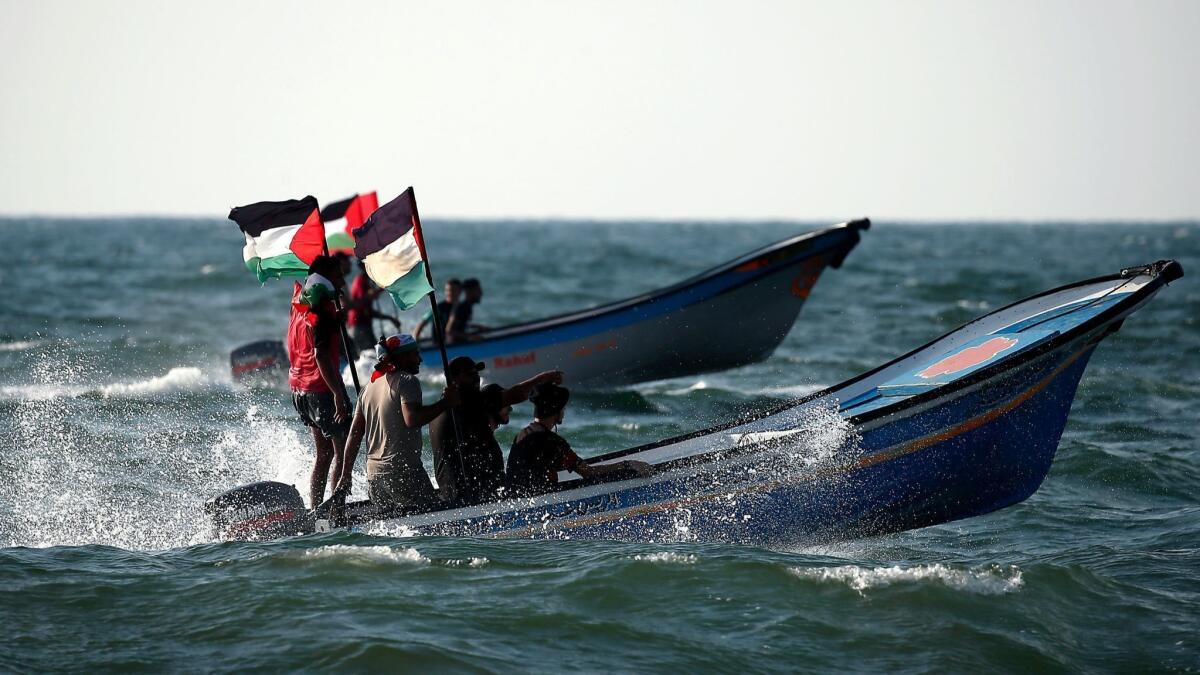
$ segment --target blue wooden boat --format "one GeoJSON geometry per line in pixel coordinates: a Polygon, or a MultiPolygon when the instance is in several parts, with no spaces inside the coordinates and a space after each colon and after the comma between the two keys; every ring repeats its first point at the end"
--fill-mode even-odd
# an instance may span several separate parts
{"type": "MultiPolygon", "coordinates": [[[[861,376],[748,419],[589,459],[601,463],[638,459],[653,464],[659,472],[651,477],[588,485],[576,476],[560,473],[560,490],[540,496],[375,521],[368,503],[350,504],[342,522],[330,521],[319,512],[283,525],[283,531],[306,531],[345,525],[371,532],[497,537],[572,538],[659,541],[679,538],[760,545],[783,545],[901,531],[981,515],[1021,502],[1037,490],[1051,466],[1080,378],[1097,345],[1168,283],[1184,275],[1175,261],[1162,261],[1045,292],[986,315],[861,376]]],[[[266,499],[261,508],[297,516],[303,505],[293,487],[288,508],[266,499]]],[[[216,519],[219,526],[245,525],[246,519],[216,519]]]]}
{"type": "MultiPolygon", "coordinates": [[[[762,248],[669,287],[594,308],[481,332],[477,341],[448,347],[448,358],[465,355],[487,364],[486,380],[510,386],[551,368],[570,372],[572,386],[579,388],[614,387],[639,382],[719,371],[766,359],[786,337],[821,273],[828,267],[838,268],[869,227],[869,220],[862,219],[799,235],[762,248]],[[730,320],[736,320],[740,330],[728,331],[730,320]]],[[[231,356],[231,371],[235,381],[283,379],[287,361],[282,341],[261,341],[236,349],[231,356]],[[282,363],[282,371],[265,371],[282,363]]],[[[429,364],[440,364],[440,354],[431,339],[422,342],[422,359],[429,364]]],[[[374,359],[369,355],[359,361],[360,379],[367,378],[374,359]]]]}

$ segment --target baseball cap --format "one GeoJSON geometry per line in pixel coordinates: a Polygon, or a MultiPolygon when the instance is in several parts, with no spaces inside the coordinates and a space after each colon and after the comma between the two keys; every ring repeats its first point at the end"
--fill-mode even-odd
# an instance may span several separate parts
{"type": "Polygon", "coordinates": [[[468,356],[459,356],[450,361],[447,368],[449,373],[453,375],[471,371],[481,371],[485,369],[485,364],[481,362],[476,362],[468,356]]]}

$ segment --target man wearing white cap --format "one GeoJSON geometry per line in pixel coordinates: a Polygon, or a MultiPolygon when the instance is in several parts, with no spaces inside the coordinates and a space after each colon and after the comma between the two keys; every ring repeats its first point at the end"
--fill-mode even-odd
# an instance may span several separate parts
{"type": "Polygon", "coordinates": [[[421,428],[460,400],[457,391],[452,385],[445,390],[443,398],[430,406],[423,405],[420,383],[416,377],[422,363],[416,341],[411,335],[399,334],[383,338],[376,346],[377,363],[370,382],[363,390],[358,401],[346,446],[346,456],[336,492],[344,494],[350,490],[351,472],[361,441],[365,437],[368,451],[367,466],[368,496],[381,513],[396,514],[431,510],[441,504],[421,461],[422,445],[421,428]]]}

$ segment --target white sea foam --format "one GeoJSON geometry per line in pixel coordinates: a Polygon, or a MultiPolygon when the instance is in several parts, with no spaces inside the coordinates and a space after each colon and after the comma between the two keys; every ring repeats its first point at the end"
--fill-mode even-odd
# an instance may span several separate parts
{"type": "MultiPolygon", "coordinates": [[[[102,377],[91,362],[65,363],[49,356],[31,367],[27,380],[30,391],[77,394],[82,389],[109,399],[98,422],[131,428],[112,431],[100,445],[77,429],[91,422],[78,419],[78,409],[48,396],[21,396],[10,441],[24,456],[0,491],[0,499],[10,514],[0,526],[0,545],[45,546],[100,544],[138,550],[172,548],[212,540],[212,531],[199,502],[238,484],[271,478],[298,486],[305,494],[313,457],[313,445],[299,425],[247,406],[245,421],[210,438],[194,422],[171,415],[121,415],[123,401],[221,382],[195,368],[175,368],[164,376],[120,386],[80,387],[69,382],[75,377],[93,381],[102,377]]],[[[355,479],[356,493],[366,490],[360,473],[355,479]]]]}
{"type": "Polygon", "coordinates": [[[674,396],[686,395],[696,391],[706,390],[709,386],[706,381],[700,380],[687,387],[667,390],[661,393],[674,396]]]}
{"type": "Polygon", "coordinates": [[[760,393],[782,398],[799,398],[827,388],[827,384],[806,384],[802,385],[770,387],[762,389],[760,393]]]}
{"type": "Polygon", "coordinates": [[[323,559],[336,558],[354,562],[408,564],[427,564],[431,561],[416,549],[408,547],[392,547],[383,545],[369,546],[331,545],[308,550],[303,555],[307,558],[323,559]]]}
{"type": "Polygon", "coordinates": [[[5,343],[0,343],[0,352],[9,352],[26,351],[42,345],[46,344],[46,341],[40,340],[28,340],[26,341],[17,341],[5,343]]]}
{"type": "MultiPolygon", "coordinates": [[[[199,368],[184,366],[171,368],[166,374],[146,379],[104,384],[81,383],[72,379],[73,371],[64,368],[62,378],[52,381],[0,387],[0,397],[25,401],[42,401],[96,395],[106,398],[134,398],[171,393],[203,391],[231,387],[228,379],[208,373],[199,368]]],[[[79,379],[84,379],[84,375],[79,373],[79,379]]]]}
{"type": "Polygon", "coordinates": [[[442,562],[442,565],[450,567],[460,567],[479,568],[485,566],[490,562],[488,558],[484,557],[471,557],[467,559],[449,559],[442,562]]]}
{"type": "Polygon", "coordinates": [[[692,554],[685,554],[669,551],[660,551],[654,553],[633,555],[632,559],[638,561],[664,564],[687,565],[697,563],[698,557],[692,554]]]}
{"type": "Polygon", "coordinates": [[[136,396],[174,392],[204,390],[215,384],[214,379],[197,367],[176,367],[170,369],[167,374],[149,379],[124,383],[117,383],[101,386],[98,391],[105,397],[136,396]]]}
{"type": "Polygon", "coordinates": [[[411,538],[419,535],[418,531],[406,525],[390,523],[386,521],[385,521],[364,524],[360,529],[364,533],[373,536],[395,538],[411,538]]]}
{"type": "Polygon", "coordinates": [[[985,568],[955,569],[943,563],[907,567],[896,566],[872,568],[855,565],[810,568],[800,567],[789,568],[789,572],[801,578],[833,583],[842,583],[864,595],[866,590],[899,584],[932,583],[963,591],[988,595],[996,595],[1018,591],[1023,585],[1022,572],[1018,567],[993,565],[985,568]]]}

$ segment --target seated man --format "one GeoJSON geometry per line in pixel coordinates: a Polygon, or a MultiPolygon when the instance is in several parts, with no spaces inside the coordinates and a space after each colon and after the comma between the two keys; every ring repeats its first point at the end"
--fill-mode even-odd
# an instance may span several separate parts
{"type": "Polygon", "coordinates": [[[610,464],[590,465],[576,454],[565,439],[555,432],[555,427],[563,421],[570,390],[554,384],[542,384],[535,388],[531,397],[535,410],[535,419],[516,436],[508,458],[507,471],[509,488],[515,497],[527,497],[551,491],[558,484],[558,471],[572,471],[587,479],[595,478],[612,480],[637,476],[644,477],[654,474],[653,466],[641,461],[624,461],[610,464]]]}
{"type": "MultiPolygon", "coordinates": [[[[461,396],[461,403],[439,416],[429,426],[439,493],[446,505],[454,507],[476,504],[500,498],[506,494],[502,489],[505,485],[504,454],[493,433],[500,418],[494,404],[490,408],[480,387],[480,372],[485,366],[463,355],[450,361],[448,368],[449,381],[454,384],[461,396]]],[[[562,381],[562,371],[547,371],[511,387],[496,390],[489,387],[488,397],[506,406],[525,401],[534,386],[541,383],[562,381]]]]}
{"type": "MultiPolygon", "coordinates": [[[[367,469],[368,497],[381,513],[406,513],[432,510],[442,505],[421,462],[422,439],[420,428],[458,402],[458,394],[452,384],[445,390],[442,400],[428,406],[423,405],[420,384],[416,377],[422,363],[416,341],[411,335],[392,335],[380,341],[376,347],[377,363],[370,382],[361,392],[347,441],[346,464],[352,466],[362,439],[366,437],[368,452],[367,469]]],[[[349,471],[337,491],[343,494],[349,492],[349,471]]]]}
{"type": "Polygon", "coordinates": [[[491,383],[481,389],[480,393],[482,406],[487,417],[488,425],[493,431],[509,423],[512,409],[512,405],[505,402],[504,395],[504,389],[499,384],[491,383]]]}

